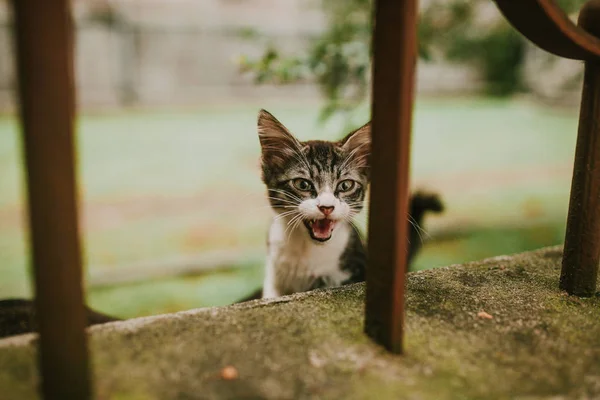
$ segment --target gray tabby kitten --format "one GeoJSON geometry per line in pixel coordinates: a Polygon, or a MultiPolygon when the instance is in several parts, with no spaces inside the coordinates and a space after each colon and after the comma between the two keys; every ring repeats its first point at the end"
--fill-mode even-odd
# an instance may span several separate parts
{"type": "MultiPolygon", "coordinates": [[[[267,188],[269,202],[276,215],[272,222],[268,236],[268,252],[263,289],[242,300],[245,301],[262,297],[269,298],[321,288],[365,281],[366,251],[352,220],[362,210],[365,196],[369,183],[369,162],[371,138],[369,123],[350,133],[338,142],[318,141],[299,142],[273,115],[262,109],[258,116],[258,133],[262,150],[262,179],[267,188]]],[[[409,251],[407,255],[409,263],[422,244],[419,231],[425,212],[442,212],[443,206],[436,194],[416,193],[410,198],[409,251]]]]}
{"type": "Polygon", "coordinates": [[[365,125],[338,142],[316,141],[299,142],[273,115],[261,109],[258,119],[258,131],[262,152],[262,178],[268,190],[268,197],[272,208],[276,214],[269,231],[268,240],[268,252],[262,298],[275,297],[319,288],[336,286],[363,281],[365,277],[366,253],[360,237],[352,225],[352,219],[361,211],[369,180],[370,124],[365,125]]]}

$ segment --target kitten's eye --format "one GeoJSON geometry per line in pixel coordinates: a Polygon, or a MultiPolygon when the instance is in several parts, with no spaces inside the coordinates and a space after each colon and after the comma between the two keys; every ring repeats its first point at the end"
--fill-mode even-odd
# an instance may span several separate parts
{"type": "Polygon", "coordinates": [[[295,178],[292,182],[294,187],[299,190],[302,191],[310,191],[312,187],[312,185],[308,180],[300,178],[296,179],[295,178]]]}
{"type": "Polygon", "coordinates": [[[344,180],[338,184],[337,190],[340,192],[346,192],[352,190],[355,186],[355,182],[351,180],[344,180]]]}

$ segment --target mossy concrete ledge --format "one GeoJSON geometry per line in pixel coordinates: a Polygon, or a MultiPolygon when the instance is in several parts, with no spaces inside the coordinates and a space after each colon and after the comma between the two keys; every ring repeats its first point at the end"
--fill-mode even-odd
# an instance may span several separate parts
{"type": "MultiPolygon", "coordinates": [[[[228,307],[204,309],[114,323],[90,329],[96,399],[310,399],[510,399],[557,398],[600,399],[600,297],[583,298],[569,297],[558,290],[561,248],[549,248],[538,251],[438,269],[410,273],[408,280],[405,357],[393,356],[371,342],[363,333],[364,284],[297,295],[269,301],[256,301],[228,307]],[[221,372],[228,365],[238,372],[224,378],[221,372]]],[[[38,378],[35,367],[35,334],[0,340],[0,399],[21,400],[37,398],[38,378]]]]}

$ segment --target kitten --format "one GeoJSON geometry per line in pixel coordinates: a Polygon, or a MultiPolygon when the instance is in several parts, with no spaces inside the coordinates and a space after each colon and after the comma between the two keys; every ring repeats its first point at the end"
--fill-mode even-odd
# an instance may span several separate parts
{"type": "MultiPolygon", "coordinates": [[[[369,183],[370,123],[350,133],[343,139],[337,142],[317,141],[300,142],[273,115],[262,109],[258,117],[258,131],[262,152],[262,179],[267,188],[269,202],[276,215],[271,225],[268,236],[268,252],[263,289],[242,301],[258,297],[269,298],[320,288],[340,286],[365,280],[366,252],[359,234],[353,223],[353,218],[362,210],[369,183]]],[[[415,224],[420,223],[426,210],[441,211],[442,206],[437,196],[420,195],[411,199],[411,208],[418,207],[415,224]]],[[[418,238],[417,226],[411,225],[411,238],[418,238]]],[[[408,256],[410,260],[419,247],[413,247],[408,256]]]]}

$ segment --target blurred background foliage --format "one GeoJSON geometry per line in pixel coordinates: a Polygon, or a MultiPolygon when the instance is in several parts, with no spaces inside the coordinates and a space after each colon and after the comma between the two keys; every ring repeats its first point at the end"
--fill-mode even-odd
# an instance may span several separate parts
{"type": "MultiPolygon", "coordinates": [[[[250,73],[258,84],[265,83],[285,84],[316,79],[327,101],[322,110],[321,119],[325,120],[335,113],[345,113],[353,111],[368,96],[371,60],[370,53],[373,13],[373,0],[330,0],[322,3],[329,21],[327,30],[314,39],[308,52],[302,55],[290,54],[275,46],[268,46],[263,55],[257,58],[241,57],[239,61],[241,71],[250,73]]],[[[418,22],[419,58],[427,62],[441,59],[476,66],[483,78],[485,94],[498,97],[508,96],[523,90],[521,70],[524,60],[525,40],[502,18],[480,21],[479,9],[490,4],[490,0],[431,0],[421,9],[418,22]]],[[[558,0],[559,6],[569,14],[579,10],[586,0],[558,0]]]]}

